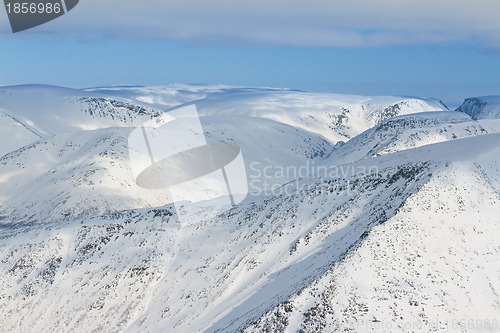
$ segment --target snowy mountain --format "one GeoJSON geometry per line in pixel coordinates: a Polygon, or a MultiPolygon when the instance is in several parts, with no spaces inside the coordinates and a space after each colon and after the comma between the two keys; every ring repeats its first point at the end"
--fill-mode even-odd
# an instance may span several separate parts
{"type": "MultiPolygon", "coordinates": [[[[371,97],[316,94],[274,89],[187,86],[159,87],[120,87],[79,90],[47,86],[27,85],[0,88],[0,108],[7,115],[26,129],[17,133],[22,139],[12,151],[0,158],[0,173],[7,181],[0,191],[0,224],[61,221],[129,209],[163,206],[171,201],[166,191],[141,189],[135,182],[130,171],[127,137],[134,128],[170,109],[178,102],[196,104],[207,138],[212,141],[233,141],[241,146],[249,176],[255,178],[254,186],[250,186],[251,191],[260,192],[295,179],[294,175],[264,175],[263,169],[267,166],[294,166],[298,168],[306,161],[317,161],[327,158],[334,148],[329,140],[347,139],[360,133],[384,117],[444,107],[439,101],[388,97],[371,97]],[[344,125],[332,126],[331,119],[342,114],[344,125]],[[352,114],[345,110],[356,110],[352,114]]],[[[9,150],[9,144],[2,149],[9,150]]]]}
{"type": "Polygon", "coordinates": [[[481,119],[496,119],[500,118],[500,96],[486,96],[484,97],[480,97],[470,98],[466,99],[462,105],[458,107],[456,111],[464,112],[476,120],[481,119]]]}
{"type": "Polygon", "coordinates": [[[219,93],[216,93],[195,102],[201,115],[241,115],[268,119],[321,135],[332,142],[345,141],[385,120],[396,116],[425,111],[444,111],[448,108],[439,101],[430,99],[391,97],[373,97],[299,92],[291,91],[233,89],[219,93]]]}
{"type": "Polygon", "coordinates": [[[70,133],[109,127],[138,126],[150,118],[158,115],[160,111],[134,103],[129,103],[125,100],[117,100],[100,94],[74,89],[40,85],[23,85],[25,86],[1,87],[0,91],[1,111],[15,119],[40,136],[46,138],[58,133],[70,133]]]}
{"type": "Polygon", "coordinates": [[[478,122],[471,119],[468,115],[462,113],[449,111],[447,112],[425,112],[395,117],[387,120],[362,133],[335,150],[332,157],[328,162],[335,163],[350,163],[364,158],[368,158],[385,155],[404,150],[441,142],[490,133],[497,133],[499,128],[495,125],[486,128],[478,122]]]}
{"type": "Polygon", "coordinates": [[[500,123],[495,119],[474,116],[467,112],[449,112],[439,101],[419,98],[349,96],[284,90],[234,87],[173,85],[166,87],[110,87],[75,90],[42,86],[0,87],[0,126],[17,135],[0,160],[0,332],[377,332],[494,332],[500,330],[500,249],[496,235],[500,222],[500,123]],[[127,137],[135,127],[166,112],[187,105],[196,104],[207,140],[235,142],[242,150],[251,192],[243,202],[213,217],[205,214],[207,207],[218,205],[218,199],[182,204],[189,211],[190,224],[181,223],[164,190],[148,190],[137,186],[131,173],[127,137]]]}
{"type": "Polygon", "coordinates": [[[24,124],[16,119],[0,111],[0,138],[2,145],[0,148],[0,155],[4,155],[19,148],[23,147],[41,138],[40,136],[31,130],[24,124]]]}

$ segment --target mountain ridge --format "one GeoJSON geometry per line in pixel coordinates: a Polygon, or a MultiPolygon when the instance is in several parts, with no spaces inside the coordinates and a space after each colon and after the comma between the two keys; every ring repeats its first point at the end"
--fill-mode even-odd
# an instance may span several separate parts
{"type": "MultiPolygon", "coordinates": [[[[33,126],[44,130],[45,136],[0,156],[0,332],[50,331],[175,332],[348,332],[497,331],[494,320],[500,315],[500,251],[496,237],[500,207],[500,124],[494,116],[475,119],[468,112],[430,110],[440,102],[396,97],[367,97],[239,87],[174,85],[167,87],[108,87],[44,95],[44,113],[52,106],[71,106],[70,100],[91,99],[66,112],[80,122],[64,128],[62,118],[55,124],[31,116],[34,101],[19,101],[19,95],[4,99],[7,89],[0,87],[0,108],[28,112],[22,120],[39,119],[33,126]],[[241,147],[249,180],[258,183],[243,202],[212,217],[208,212],[209,205],[218,206],[218,198],[196,202],[164,202],[165,193],[138,188],[128,166],[127,135],[137,126],[157,113],[195,103],[208,141],[233,141],[241,147]],[[178,207],[189,212],[189,223],[181,223],[175,212],[178,207]],[[287,166],[293,171],[305,166],[306,173],[287,174],[287,166]],[[264,181],[275,190],[268,193],[264,181]]],[[[37,86],[30,97],[51,88],[37,86]]]]}

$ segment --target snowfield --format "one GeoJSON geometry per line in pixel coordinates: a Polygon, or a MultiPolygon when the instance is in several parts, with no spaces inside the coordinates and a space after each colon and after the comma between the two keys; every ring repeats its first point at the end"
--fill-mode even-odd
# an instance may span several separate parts
{"type": "Polygon", "coordinates": [[[0,332],[496,332],[500,331],[500,243],[496,234],[500,228],[500,124],[496,110],[500,110],[500,97],[469,98],[455,111],[450,111],[439,100],[411,97],[371,97],[306,92],[283,89],[184,85],[161,87],[118,86],[77,90],[50,86],[28,85],[0,88],[0,326],[0,332]],[[196,105],[207,141],[235,142],[242,150],[250,192],[243,202],[213,217],[206,211],[219,205],[219,199],[177,203],[189,212],[189,224],[181,223],[167,190],[150,190],[139,187],[132,176],[127,137],[136,127],[169,111],[191,104],[196,105]]]}

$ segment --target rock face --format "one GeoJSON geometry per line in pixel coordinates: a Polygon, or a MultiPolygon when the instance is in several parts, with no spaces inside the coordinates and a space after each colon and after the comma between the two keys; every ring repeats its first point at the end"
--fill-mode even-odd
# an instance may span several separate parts
{"type": "Polygon", "coordinates": [[[483,119],[496,119],[500,118],[500,96],[487,96],[484,97],[467,98],[462,105],[457,108],[456,111],[463,112],[469,115],[472,119],[476,120],[483,119]]]}
{"type": "Polygon", "coordinates": [[[0,88],[1,125],[17,127],[24,140],[0,158],[0,332],[9,332],[345,332],[496,332],[500,327],[500,250],[497,238],[500,222],[500,125],[495,119],[479,118],[468,112],[449,112],[437,101],[391,97],[364,97],[223,86],[117,87],[80,91],[38,87],[0,88]],[[127,137],[136,125],[177,104],[196,102],[208,140],[237,142],[244,156],[249,180],[258,184],[242,203],[209,218],[204,211],[218,202],[181,203],[192,211],[189,224],[180,224],[173,205],[165,200],[165,193],[148,191],[135,185],[128,160],[127,137]],[[51,103],[66,108],[68,127],[61,118],[48,121],[51,114],[22,114],[22,101],[17,99],[22,89],[53,96],[42,105],[49,110],[51,103]],[[274,190],[263,191],[264,182],[274,190]]]}

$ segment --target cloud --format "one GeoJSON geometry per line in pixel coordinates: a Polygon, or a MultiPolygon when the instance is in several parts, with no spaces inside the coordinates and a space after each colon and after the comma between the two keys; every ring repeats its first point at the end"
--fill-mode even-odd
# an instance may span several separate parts
{"type": "MultiPolygon", "coordinates": [[[[489,0],[352,0],[348,1],[326,0],[256,0],[252,1],[242,0],[149,0],[135,1],[113,0],[100,1],[94,0],[82,0],[73,11],[57,20],[33,30],[28,33],[52,32],[84,34],[93,33],[142,40],[152,39],[178,41],[194,44],[265,45],[278,45],[328,47],[378,47],[408,44],[435,44],[465,42],[474,42],[488,48],[500,48],[500,21],[498,17],[500,2],[489,0]]],[[[2,22],[7,18],[2,14],[2,22]]]]}

